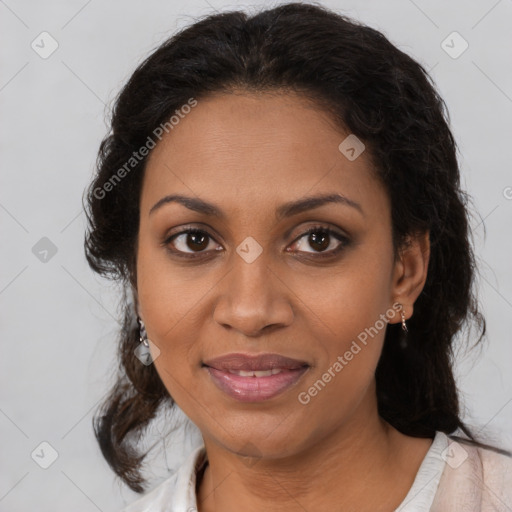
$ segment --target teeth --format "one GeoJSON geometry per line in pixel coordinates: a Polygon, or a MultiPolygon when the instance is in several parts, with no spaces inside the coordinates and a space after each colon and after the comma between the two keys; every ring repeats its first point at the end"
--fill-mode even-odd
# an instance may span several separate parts
{"type": "Polygon", "coordinates": [[[233,370],[229,370],[229,374],[230,373],[245,377],[264,377],[274,375],[279,373],[283,371],[284,370],[280,369],[275,368],[275,369],[260,371],[242,371],[244,370],[237,371],[233,370]]]}

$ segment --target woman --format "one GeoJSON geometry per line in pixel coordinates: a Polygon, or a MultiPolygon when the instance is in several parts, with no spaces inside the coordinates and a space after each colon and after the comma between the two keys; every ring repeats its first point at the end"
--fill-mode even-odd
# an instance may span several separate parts
{"type": "Polygon", "coordinates": [[[473,291],[475,266],[468,225],[467,195],[460,188],[456,149],[442,101],[424,69],[375,30],[319,6],[291,3],[249,17],[240,11],[209,16],[169,39],[138,67],[117,100],[112,119],[112,133],[101,143],[97,174],[87,194],[88,230],[85,247],[89,264],[99,274],[120,280],[125,288],[124,325],[120,335],[121,373],[94,424],[97,438],[109,466],[135,491],[144,492],[138,439],[161,408],[179,406],[201,432],[203,442],[176,473],[125,511],[282,511],[505,510],[512,505],[512,458],[503,450],[486,445],[462,422],[451,362],[452,341],[465,325],[474,322],[483,336],[486,328],[473,291]]]}

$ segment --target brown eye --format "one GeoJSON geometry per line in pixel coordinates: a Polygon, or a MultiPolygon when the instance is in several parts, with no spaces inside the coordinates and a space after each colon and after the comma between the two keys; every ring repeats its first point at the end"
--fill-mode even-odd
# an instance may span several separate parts
{"type": "Polygon", "coordinates": [[[300,252],[303,252],[311,254],[317,253],[321,256],[333,255],[337,253],[350,243],[349,242],[348,238],[327,227],[320,226],[318,227],[312,227],[299,238],[295,244],[295,248],[300,252]],[[312,251],[306,249],[309,247],[313,249],[312,251]]]}
{"type": "Polygon", "coordinates": [[[209,239],[208,235],[201,233],[202,234],[194,233],[188,233],[186,236],[186,243],[187,247],[188,247],[194,251],[198,250],[199,251],[206,249],[208,245],[208,239],[209,239]]]}
{"type": "Polygon", "coordinates": [[[315,250],[322,251],[326,250],[330,244],[330,236],[327,232],[318,231],[313,233],[309,233],[308,242],[315,250]]]}
{"type": "Polygon", "coordinates": [[[183,253],[186,255],[205,252],[213,238],[209,234],[204,231],[197,229],[189,229],[173,235],[166,240],[164,244],[173,246],[171,251],[178,254],[183,253]]]}

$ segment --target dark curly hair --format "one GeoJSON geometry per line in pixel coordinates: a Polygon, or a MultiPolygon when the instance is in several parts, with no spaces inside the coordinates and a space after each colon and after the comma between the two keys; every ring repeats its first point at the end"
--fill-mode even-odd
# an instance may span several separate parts
{"type": "Polygon", "coordinates": [[[120,478],[135,492],[144,492],[146,483],[140,472],[145,455],[137,448],[141,436],[163,406],[173,407],[174,402],[161,381],[153,364],[145,367],[133,354],[140,341],[136,313],[128,292],[136,287],[136,255],[141,187],[147,156],[136,161],[127,173],[126,162],[173,113],[192,98],[198,100],[216,92],[248,91],[257,92],[286,91],[299,93],[330,113],[337,125],[360,138],[391,200],[394,255],[406,244],[410,234],[430,231],[431,252],[425,286],[416,302],[405,349],[400,344],[402,333],[399,323],[387,326],[382,354],[375,372],[379,415],[405,435],[433,438],[437,430],[449,434],[460,428],[474,445],[484,446],[461,420],[458,393],[452,368],[455,336],[467,326],[478,327],[477,346],[485,335],[485,320],[480,312],[474,288],[476,267],[469,226],[469,196],[461,190],[455,141],[450,130],[448,110],[424,67],[394,46],[381,32],[316,4],[288,3],[250,15],[240,11],[218,13],[203,18],[168,39],[140,64],[118,96],[112,112],[111,130],[100,146],[95,177],[86,191],[85,205],[88,225],[84,243],[87,262],[96,273],[122,283],[123,324],[119,334],[119,369],[116,381],[93,421],[94,431],[105,459],[120,478]],[[124,166],[123,179],[114,180],[124,166]]]}

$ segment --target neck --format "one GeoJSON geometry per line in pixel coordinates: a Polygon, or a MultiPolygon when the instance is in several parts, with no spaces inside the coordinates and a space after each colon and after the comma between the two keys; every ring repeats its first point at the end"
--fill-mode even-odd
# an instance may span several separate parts
{"type": "Polygon", "coordinates": [[[246,458],[232,452],[210,439],[204,438],[209,463],[198,486],[198,508],[200,512],[219,511],[228,512],[243,510],[248,512],[265,510],[271,512],[275,511],[334,510],[383,510],[383,496],[389,496],[389,506],[398,506],[407,493],[428,446],[423,444],[424,449],[414,462],[413,472],[405,472],[401,461],[404,436],[379,417],[375,402],[362,403],[350,420],[341,425],[329,435],[285,458],[261,458],[248,465],[246,458]],[[389,489],[394,489],[391,497],[389,489]]]}

